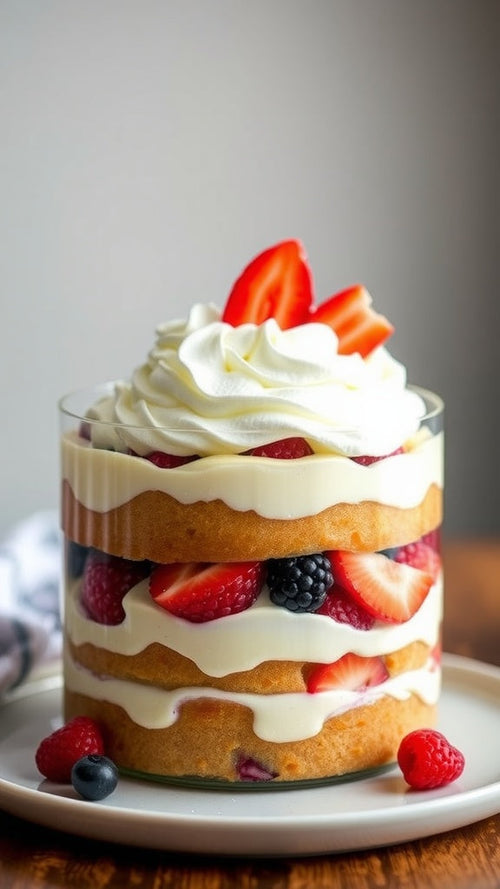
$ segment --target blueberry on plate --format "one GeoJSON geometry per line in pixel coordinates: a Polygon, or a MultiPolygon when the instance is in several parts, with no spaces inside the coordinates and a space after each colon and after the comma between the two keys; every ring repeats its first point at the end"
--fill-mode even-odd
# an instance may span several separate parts
{"type": "Polygon", "coordinates": [[[118,780],[118,770],[115,764],[106,756],[97,754],[90,754],[81,758],[74,764],[71,774],[71,782],[76,791],[85,799],[94,801],[101,800],[108,796],[115,790],[118,780]]]}

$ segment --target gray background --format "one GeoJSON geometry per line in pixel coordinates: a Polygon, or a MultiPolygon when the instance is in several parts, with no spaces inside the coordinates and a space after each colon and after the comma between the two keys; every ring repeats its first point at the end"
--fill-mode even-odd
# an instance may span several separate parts
{"type": "Polygon", "coordinates": [[[410,380],[439,391],[447,402],[447,535],[499,534],[499,215],[499,2],[484,0],[176,0],[0,0],[1,338],[2,433],[0,437],[2,488],[1,532],[33,510],[57,505],[57,397],[67,390],[124,374],[144,359],[158,321],[182,315],[195,299],[223,304],[232,281],[255,252],[283,238],[298,237],[305,243],[314,270],[318,299],[359,279],[369,286],[378,308],[397,325],[390,350],[407,364],[410,380]]]}

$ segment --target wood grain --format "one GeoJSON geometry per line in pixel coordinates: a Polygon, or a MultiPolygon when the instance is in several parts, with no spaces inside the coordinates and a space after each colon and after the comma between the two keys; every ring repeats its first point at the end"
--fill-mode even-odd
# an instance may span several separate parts
{"type": "MultiPolygon", "coordinates": [[[[0,889],[182,889],[500,889],[500,815],[457,830],[423,840],[375,850],[305,859],[230,859],[184,856],[90,841],[43,828],[0,812],[0,889]]],[[[456,541],[445,547],[446,613],[444,640],[446,650],[500,664],[500,541],[456,541]]]]}

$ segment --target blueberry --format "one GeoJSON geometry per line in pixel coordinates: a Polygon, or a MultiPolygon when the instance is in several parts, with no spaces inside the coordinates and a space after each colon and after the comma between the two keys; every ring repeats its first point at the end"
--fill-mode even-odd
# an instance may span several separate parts
{"type": "Polygon", "coordinates": [[[118,778],[118,770],[115,764],[104,755],[90,754],[79,759],[72,768],[71,781],[76,791],[85,799],[94,801],[103,799],[111,794],[116,789],[118,778]]]}

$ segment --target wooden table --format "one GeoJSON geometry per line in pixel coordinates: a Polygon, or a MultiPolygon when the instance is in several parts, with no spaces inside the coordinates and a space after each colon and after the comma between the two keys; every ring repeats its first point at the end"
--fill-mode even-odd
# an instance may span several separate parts
{"type": "MultiPolygon", "coordinates": [[[[243,860],[186,856],[90,841],[49,830],[0,812],[0,889],[126,889],[298,889],[399,889],[498,889],[500,885],[500,814],[476,824],[428,839],[377,850],[304,859],[243,860]]],[[[467,542],[449,543],[445,549],[446,593],[445,650],[476,658],[500,665],[500,541],[467,542]]]]}

